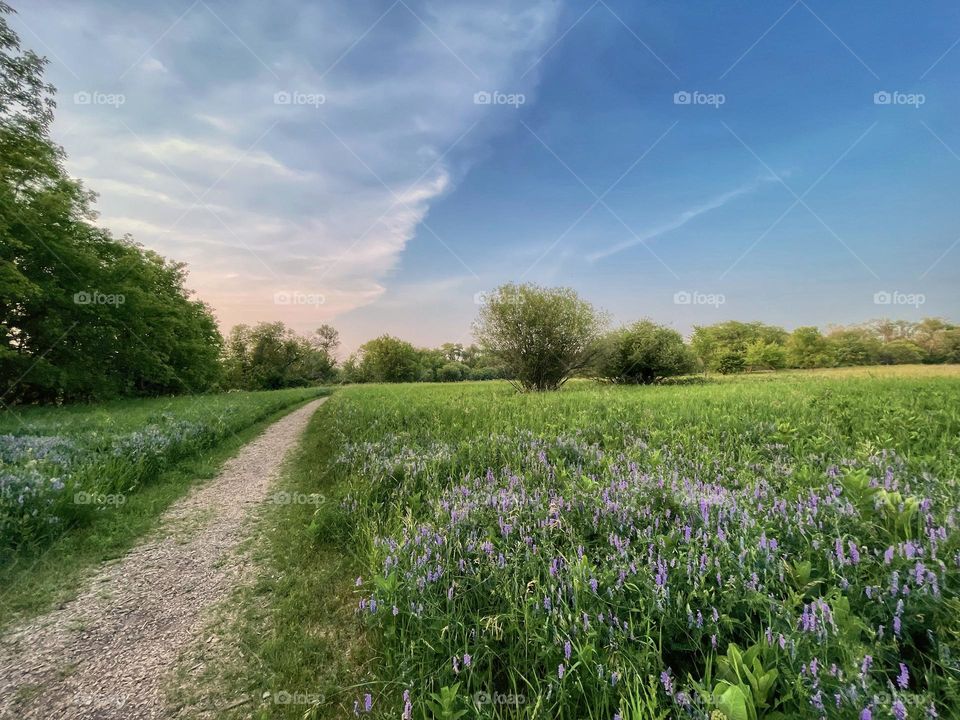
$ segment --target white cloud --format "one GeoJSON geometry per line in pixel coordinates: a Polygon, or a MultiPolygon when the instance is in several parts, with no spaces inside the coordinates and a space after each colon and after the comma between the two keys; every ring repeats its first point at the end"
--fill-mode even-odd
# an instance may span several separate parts
{"type": "Polygon", "coordinates": [[[264,30],[264,6],[252,0],[241,0],[219,19],[201,2],[172,27],[173,10],[146,13],[95,2],[86,11],[38,4],[23,10],[24,23],[47,29],[45,40],[63,58],[84,70],[83,80],[51,67],[61,98],[56,126],[70,158],[69,168],[100,194],[102,223],[190,266],[190,285],[216,308],[223,324],[280,318],[303,329],[382,298],[403,251],[436,200],[451,189],[494,132],[518,116],[472,102],[476,90],[523,91],[532,102],[536,76],[519,79],[552,37],[558,6],[551,0],[495,0],[485,3],[412,1],[396,5],[371,29],[390,4],[378,8],[365,4],[306,5],[284,0],[270,7],[269,33],[264,30]],[[322,294],[328,302],[312,308],[274,306],[273,293],[287,288],[322,294]],[[124,93],[121,107],[77,106],[69,101],[75,91],[89,89],[124,93]],[[83,56],[82,37],[100,32],[106,17],[111,18],[96,63],[75,61],[83,56]],[[284,104],[273,101],[277,92],[316,96],[284,104]]]}

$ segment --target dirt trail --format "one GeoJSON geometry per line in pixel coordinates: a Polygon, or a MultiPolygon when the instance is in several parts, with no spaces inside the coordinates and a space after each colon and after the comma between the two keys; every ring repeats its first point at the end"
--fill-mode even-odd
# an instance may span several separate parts
{"type": "Polygon", "coordinates": [[[100,569],[75,601],[0,637],[0,718],[64,718],[131,719],[165,717],[164,684],[180,653],[204,627],[205,611],[227,596],[247,564],[234,550],[250,533],[247,522],[255,506],[264,501],[288,451],[296,444],[322,397],[280,419],[225,464],[219,475],[170,507],[161,519],[160,530],[121,559],[100,569]]]}

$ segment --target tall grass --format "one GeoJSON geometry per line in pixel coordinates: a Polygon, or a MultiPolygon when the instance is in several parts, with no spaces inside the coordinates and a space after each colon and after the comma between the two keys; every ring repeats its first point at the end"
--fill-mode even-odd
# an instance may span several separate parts
{"type": "Polygon", "coordinates": [[[32,408],[0,414],[0,563],[9,562],[25,551],[33,552],[73,529],[87,525],[100,515],[110,513],[145,485],[151,483],[172,465],[211,448],[262,419],[327,391],[312,388],[264,392],[250,392],[151,400],[125,400],[102,405],[72,406],[64,408],[32,408]]]}
{"type": "MultiPolygon", "coordinates": [[[[849,717],[948,716],[960,701],[960,543],[957,476],[960,465],[960,377],[956,372],[914,373],[794,373],[673,387],[611,388],[581,382],[558,394],[517,395],[504,384],[360,387],[343,391],[326,405],[324,468],[339,522],[315,521],[317,532],[344,527],[340,541],[358,552],[362,572],[355,590],[358,618],[381,657],[375,671],[382,683],[369,699],[373,715],[413,717],[643,718],[648,717],[849,717]]],[[[357,692],[357,711],[364,714],[368,699],[357,692]]]]}

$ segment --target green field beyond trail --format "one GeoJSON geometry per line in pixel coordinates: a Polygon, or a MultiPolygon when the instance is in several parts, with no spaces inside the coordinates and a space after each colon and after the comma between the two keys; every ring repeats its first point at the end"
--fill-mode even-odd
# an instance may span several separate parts
{"type": "MultiPolygon", "coordinates": [[[[358,625],[376,660],[368,665],[371,682],[327,699],[327,712],[409,718],[508,717],[628,719],[663,717],[792,718],[953,717],[960,702],[960,542],[957,475],[960,468],[960,371],[954,366],[772,374],[670,386],[613,387],[578,381],[556,394],[516,394],[506,383],[355,387],[338,391],[312,426],[309,461],[332,497],[311,523],[316,543],[328,543],[331,531],[344,533],[337,542],[358,552],[360,577],[351,587],[358,625]]],[[[301,609],[299,618],[279,618],[308,628],[324,622],[301,609]]],[[[274,687],[296,687],[266,667],[274,687]]],[[[270,711],[302,716],[305,708],[273,706],[270,711]]],[[[302,658],[298,678],[311,674],[302,658]]]]}
{"type": "Polygon", "coordinates": [[[19,408],[0,414],[0,560],[5,562],[47,545],[54,539],[112,513],[166,469],[220,443],[273,414],[326,392],[316,388],[258,392],[245,392],[139,400],[124,400],[101,404],[58,407],[19,408]]]}

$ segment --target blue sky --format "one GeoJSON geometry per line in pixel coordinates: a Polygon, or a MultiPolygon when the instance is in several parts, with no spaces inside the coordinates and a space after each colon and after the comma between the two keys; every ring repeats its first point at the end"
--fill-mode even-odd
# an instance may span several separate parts
{"type": "Polygon", "coordinates": [[[687,332],[695,325],[733,318],[797,325],[859,322],[879,316],[960,318],[960,205],[956,201],[960,178],[960,6],[946,2],[688,2],[451,2],[394,0],[325,3],[194,0],[163,3],[54,0],[16,4],[23,43],[50,57],[49,77],[59,88],[55,135],[68,151],[70,170],[100,194],[101,223],[190,265],[190,286],[213,306],[223,326],[280,318],[303,332],[328,321],[340,329],[347,350],[384,331],[424,344],[466,340],[482,293],[508,280],[572,286],[623,323],[647,316],[687,332]]]}

